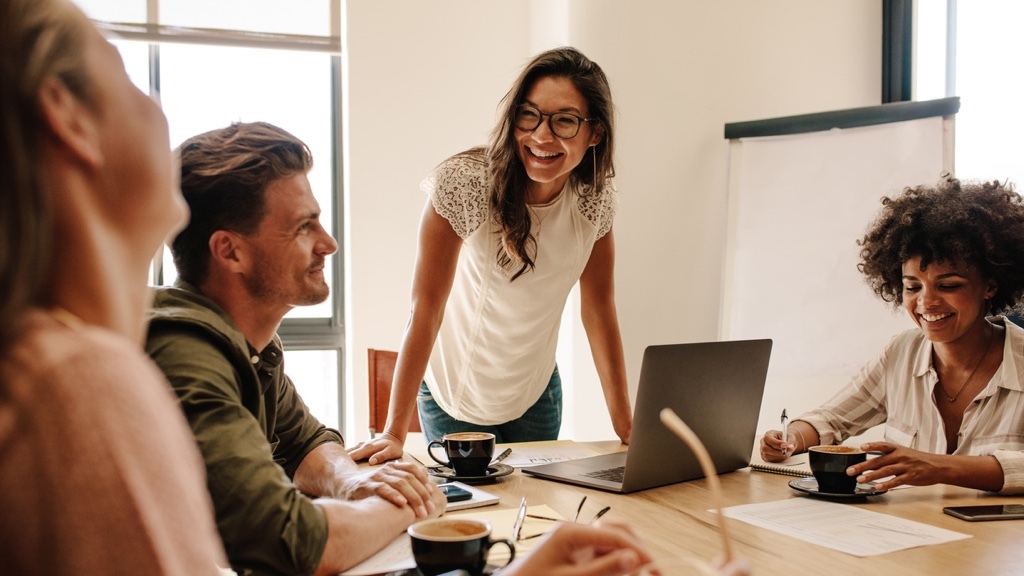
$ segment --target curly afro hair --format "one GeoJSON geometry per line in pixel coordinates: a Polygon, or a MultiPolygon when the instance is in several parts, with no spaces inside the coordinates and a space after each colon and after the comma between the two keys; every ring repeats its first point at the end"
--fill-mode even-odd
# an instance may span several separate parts
{"type": "Polygon", "coordinates": [[[1024,294],[1024,201],[1009,182],[962,182],[946,174],[938,185],[907,188],[896,198],[882,198],[883,206],[863,238],[856,243],[861,247],[858,268],[873,291],[885,301],[898,308],[902,303],[902,264],[911,258],[920,257],[922,270],[933,262],[962,263],[976,267],[984,278],[994,280],[998,287],[991,301],[990,313],[997,314],[1017,309],[1024,294]]]}

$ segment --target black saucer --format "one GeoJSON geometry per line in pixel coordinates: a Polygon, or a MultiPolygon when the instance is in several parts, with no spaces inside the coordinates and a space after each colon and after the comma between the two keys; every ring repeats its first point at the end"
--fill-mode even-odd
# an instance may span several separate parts
{"type": "Polygon", "coordinates": [[[855,493],[827,493],[819,491],[817,481],[812,477],[795,479],[789,482],[789,486],[795,490],[802,492],[814,497],[829,499],[861,499],[886,493],[889,490],[882,490],[876,489],[874,484],[870,483],[862,484],[858,484],[855,493]]]}
{"type": "Polygon", "coordinates": [[[445,466],[433,466],[427,468],[429,474],[433,476],[444,478],[451,481],[457,481],[469,484],[476,484],[494,482],[496,478],[511,474],[515,469],[511,466],[499,462],[488,467],[486,475],[480,476],[457,476],[452,468],[445,466]]]}
{"type": "MultiPolygon", "coordinates": [[[[400,570],[387,573],[385,576],[423,576],[423,573],[417,568],[400,570]]],[[[484,569],[483,574],[485,576],[489,576],[496,573],[501,567],[488,564],[484,569]]]]}

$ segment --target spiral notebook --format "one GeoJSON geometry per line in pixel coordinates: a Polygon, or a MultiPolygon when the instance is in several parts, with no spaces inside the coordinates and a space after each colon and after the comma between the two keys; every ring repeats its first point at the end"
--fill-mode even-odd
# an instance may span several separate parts
{"type": "Polygon", "coordinates": [[[758,454],[753,455],[750,465],[751,470],[786,475],[801,477],[809,477],[813,475],[809,467],[808,458],[807,454],[804,453],[790,458],[783,462],[777,463],[767,463],[760,459],[758,454]]]}

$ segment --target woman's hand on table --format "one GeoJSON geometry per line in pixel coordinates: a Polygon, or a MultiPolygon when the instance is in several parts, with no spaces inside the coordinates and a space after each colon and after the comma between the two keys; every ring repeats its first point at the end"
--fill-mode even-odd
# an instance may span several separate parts
{"type": "Polygon", "coordinates": [[[360,443],[348,450],[350,457],[357,462],[365,460],[372,465],[379,464],[391,460],[396,460],[402,458],[404,451],[404,443],[394,436],[385,431],[376,438],[360,443]]]}
{"type": "Polygon", "coordinates": [[[944,455],[928,453],[886,442],[873,442],[861,445],[860,449],[867,452],[879,452],[883,455],[873,458],[869,457],[865,462],[851,466],[848,470],[848,475],[856,475],[859,483],[874,482],[877,490],[887,490],[903,485],[923,486],[946,482],[944,460],[948,458],[944,455]],[[882,482],[875,480],[892,477],[882,482]]]}

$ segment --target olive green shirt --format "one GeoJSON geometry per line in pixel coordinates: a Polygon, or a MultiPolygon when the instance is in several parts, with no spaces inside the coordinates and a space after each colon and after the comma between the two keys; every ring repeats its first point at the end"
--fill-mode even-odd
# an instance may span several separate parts
{"type": "Polygon", "coordinates": [[[324,442],[344,442],[339,432],[325,427],[311,414],[283,369],[283,352],[277,336],[262,352],[256,351],[222,309],[193,286],[180,280],[173,288],[157,288],[145,348],[173,386],[205,462],[208,487],[213,500],[217,525],[233,569],[241,575],[312,574],[318,565],[327,541],[327,524],[323,511],[293,485],[292,478],[305,455],[324,442]]]}

